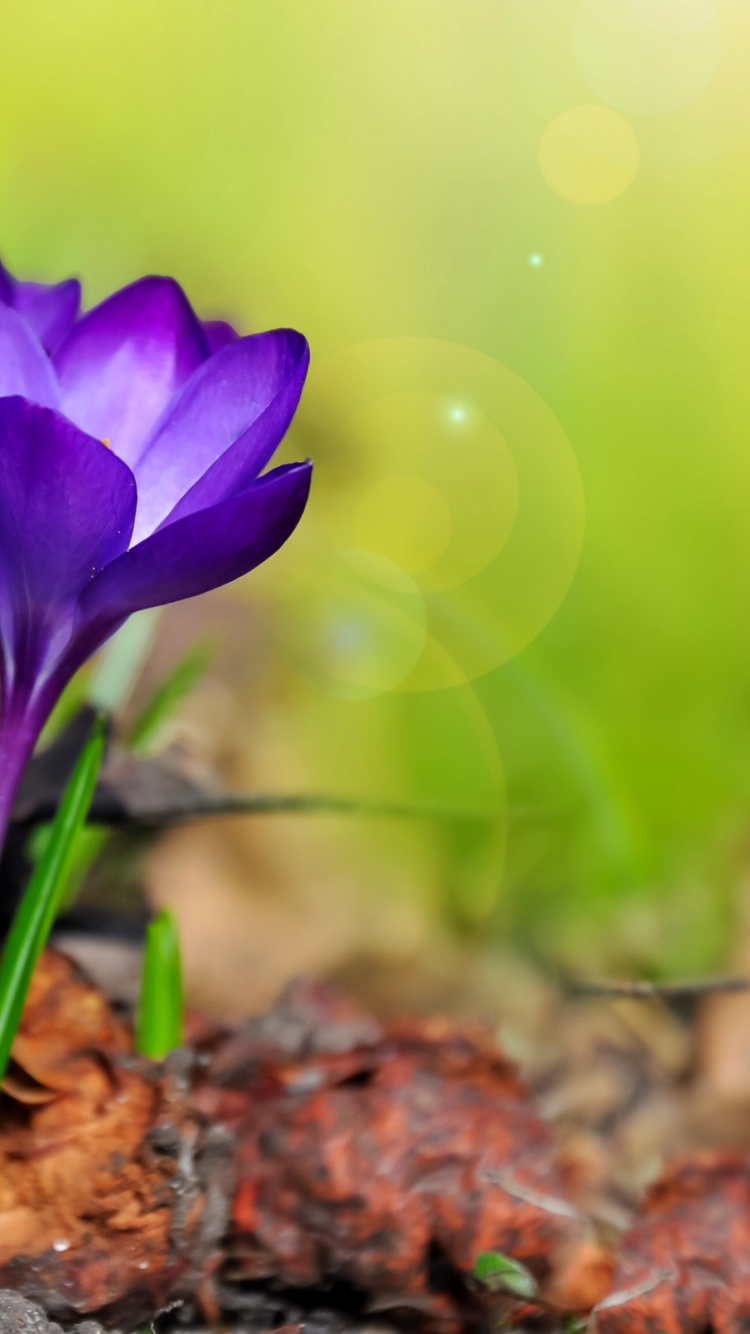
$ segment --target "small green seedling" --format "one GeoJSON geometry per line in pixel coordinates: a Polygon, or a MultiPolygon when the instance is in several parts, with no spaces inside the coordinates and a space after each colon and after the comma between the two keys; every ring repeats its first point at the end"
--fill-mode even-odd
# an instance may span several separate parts
{"type": "Polygon", "coordinates": [[[170,911],[162,911],[147,927],[136,1037],[137,1050],[149,1059],[159,1060],[182,1044],[184,1006],[181,961],[177,928],[174,916],[170,911]]]}
{"type": "Polygon", "coordinates": [[[99,718],[94,725],[91,736],[81,752],[62,798],[43,851],[35,867],[12,924],[0,964],[0,1079],[4,1076],[23,1010],[34,969],[52,928],[68,884],[78,836],[86,821],[104,751],[104,718],[99,718]]]}
{"type": "MultiPolygon", "coordinates": [[[[104,652],[90,682],[89,703],[112,714],[126,702],[142,664],[142,657],[153,641],[154,623],[143,613],[126,624],[104,652]]],[[[194,688],[209,666],[213,651],[209,644],[200,644],[188,651],[165,681],[158,687],[135,722],[126,741],[127,746],[136,753],[148,752],[158,740],[165,726],[181,701],[194,688]]],[[[71,907],[92,867],[102,853],[110,837],[110,830],[102,825],[91,824],[81,828],[70,860],[67,883],[59,902],[60,911],[66,911],[71,907]]],[[[44,852],[51,829],[50,823],[42,823],[33,830],[27,842],[27,853],[32,863],[36,863],[44,852]]],[[[74,709],[86,701],[85,689],[79,689],[74,698],[74,709]]],[[[72,716],[69,706],[65,717],[72,716]]]]}
{"type": "Polygon", "coordinates": [[[523,1264],[498,1252],[490,1251],[481,1254],[477,1257],[474,1267],[474,1277],[487,1288],[493,1291],[505,1291],[523,1299],[532,1300],[538,1295],[537,1284],[533,1276],[523,1264]]]}

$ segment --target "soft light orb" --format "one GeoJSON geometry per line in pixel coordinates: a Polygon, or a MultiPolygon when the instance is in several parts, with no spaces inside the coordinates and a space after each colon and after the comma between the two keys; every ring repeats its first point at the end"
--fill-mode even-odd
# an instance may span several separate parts
{"type": "Polygon", "coordinates": [[[502,363],[463,345],[432,339],[388,339],[351,346],[316,362],[299,421],[298,447],[320,459],[322,483],[315,491],[312,521],[303,528],[310,554],[297,573],[289,566],[284,580],[299,581],[299,594],[285,604],[281,634],[283,652],[328,692],[352,699],[378,691],[427,692],[470,681],[498,667],[529,644],[555,612],[571,583],[580,553],[584,522],[581,480],[572,448],[557,419],[533,388],[502,363]],[[322,554],[333,549],[385,564],[346,574],[322,554]],[[359,616],[350,613],[353,602],[368,608],[369,638],[359,616]],[[385,569],[393,576],[392,587],[382,585],[385,569]],[[316,588],[307,585],[315,567],[316,588]]]}
{"type": "Polygon", "coordinates": [[[703,28],[719,19],[719,7],[718,0],[629,0],[629,4],[634,13],[647,25],[670,32],[688,32],[703,28]]]}
{"type": "MultiPolygon", "coordinates": [[[[688,105],[708,86],[719,67],[723,46],[722,25],[717,15],[702,24],[678,28],[648,20],[647,13],[667,18],[671,10],[663,3],[634,5],[631,0],[583,0],[573,26],[573,53],[579,69],[595,96],[621,112],[643,115],[660,115],[688,105]]],[[[694,0],[687,0],[694,18],[696,10],[694,0]]]]}
{"type": "Polygon", "coordinates": [[[394,474],[376,479],[356,500],[352,512],[352,527],[362,548],[380,552],[412,574],[429,570],[448,548],[453,532],[453,522],[450,505],[444,495],[426,479],[416,476],[394,474]]]}
{"type": "Polygon", "coordinates": [[[289,628],[287,648],[296,666],[326,694],[349,700],[368,698],[394,689],[409,675],[421,657],[425,647],[427,615],[422,595],[411,577],[393,561],[367,550],[330,550],[296,571],[284,599],[284,620],[289,628]]]}
{"type": "Polygon", "coordinates": [[[562,198],[572,203],[591,206],[606,204],[623,194],[633,181],[639,166],[639,147],[635,133],[623,116],[607,107],[593,104],[587,104],[565,110],[549,124],[542,137],[539,149],[539,161],[541,172],[550,188],[562,198]]]}
{"type": "Polygon", "coordinates": [[[371,550],[392,560],[416,577],[424,590],[459,586],[485,568],[497,557],[511,534],[518,512],[518,476],[512,453],[497,426],[479,408],[448,396],[417,390],[385,395],[363,406],[350,417],[345,432],[362,470],[356,495],[343,494],[330,519],[330,535],[337,545],[371,550]]]}

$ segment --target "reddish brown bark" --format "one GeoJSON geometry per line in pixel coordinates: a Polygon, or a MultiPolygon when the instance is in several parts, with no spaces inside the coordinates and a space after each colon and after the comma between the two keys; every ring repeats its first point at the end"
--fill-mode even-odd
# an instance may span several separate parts
{"type": "Polygon", "coordinates": [[[650,1191],[621,1247],[611,1292],[598,1310],[595,1327],[599,1334],[638,1334],[658,1330],[660,1334],[702,1334],[709,1329],[717,1334],[744,1334],[750,1321],[750,1167],[745,1157],[713,1151],[672,1162],[650,1191]]]}
{"type": "Polygon", "coordinates": [[[592,1243],[588,1223],[577,1213],[550,1132],[534,1110],[527,1089],[486,1032],[435,1021],[396,1026],[383,1033],[372,1020],[315,989],[296,986],[274,1013],[218,1046],[198,1098],[203,1109],[231,1124],[236,1131],[239,1183],[233,1206],[229,1272],[237,1279],[275,1278],[299,1288],[339,1279],[366,1293],[370,1309],[408,1307],[451,1322],[490,1302],[518,1309],[513,1298],[482,1295],[470,1279],[476,1259],[482,1251],[497,1250],[522,1262],[537,1279],[542,1300],[571,1309],[587,1309],[600,1297],[609,1276],[605,1257],[592,1243]]]}

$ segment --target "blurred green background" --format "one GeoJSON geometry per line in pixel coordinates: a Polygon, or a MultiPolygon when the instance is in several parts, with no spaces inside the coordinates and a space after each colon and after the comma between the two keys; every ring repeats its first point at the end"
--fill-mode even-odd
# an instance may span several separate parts
{"type": "Polygon", "coordinates": [[[205,620],[231,626],[232,647],[203,689],[203,724],[228,775],[239,783],[443,803],[468,814],[453,822],[270,822],[262,858],[234,831],[249,884],[294,884],[324,936],[346,911],[358,921],[352,953],[413,956],[447,938],[510,941],[569,968],[625,967],[663,975],[724,965],[734,933],[745,865],[750,771],[750,6],[742,0],[167,0],[28,0],[0,18],[0,242],[6,263],[21,276],[83,276],[87,304],[147,271],[174,273],[202,314],[229,316],[245,331],[294,324],[310,338],[314,369],[285,454],[315,456],[314,496],[302,527],[279,558],[237,587],[167,623],[187,636],[205,620]]]}

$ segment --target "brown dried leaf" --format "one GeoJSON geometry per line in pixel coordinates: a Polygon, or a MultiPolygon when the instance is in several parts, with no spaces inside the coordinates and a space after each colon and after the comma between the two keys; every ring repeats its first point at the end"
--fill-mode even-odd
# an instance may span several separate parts
{"type": "Polygon", "coordinates": [[[173,1296],[193,1268],[209,1263],[203,1230],[207,1195],[196,1162],[203,1148],[203,1128],[186,1106],[184,1081],[132,1057],[129,1030],[114,1017],[102,995],[87,983],[64,957],[49,950],[40,961],[13,1054],[17,1069],[52,1096],[44,1103],[31,1101],[13,1076],[0,1099],[0,1283],[17,1289],[62,1319],[93,1313],[105,1322],[141,1320],[173,1296]]]}

